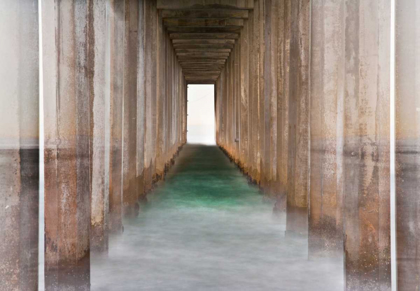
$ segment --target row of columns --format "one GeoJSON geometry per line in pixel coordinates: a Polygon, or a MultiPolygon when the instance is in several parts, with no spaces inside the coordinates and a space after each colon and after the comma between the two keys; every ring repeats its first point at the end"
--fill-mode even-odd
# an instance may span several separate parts
{"type": "Polygon", "coordinates": [[[277,197],[276,210],[287,210],[287,233],[307,234],[310,258],[344,256],[346,290],[391,290],[390,187],[391,171],[390,164],[391,127],[395,126],[396,138],[396,173],[397,274],[399,290],[413,290],[420,288],[420,258],[417,251],[420,177],[420,105],[418,69],[419,65],[419,28],[416,21],[420,7],[416,0],[396,0],[396,82],[395,125],[390,123],[391,63],[391,2],[387,0],[380,1],[256,0],[227,64],[216,84],[216,124],[217,142],[241,168],[248,175],[268,193],[277,197]]]}
{"type": "Polygon", "coordinates": [[[162,20],[156,8],[156,1],[134,0],[97,0],[75,1],[45,0],[42,4],[42,48],[39,45],[38,1],[2,1],[0,26],[1,34],[5,40],[1,46],[1,85],[5,93],[1,95],[1,112],[3,123],[0,129],[0,216],[2,220],[0,246],[0,290],[37,290],[38,286],[39,112],[39,54],[42,49],[44,117],[45,241],[45,290],[90,290],[90,251],[108,251],[108,235],[121,233],[123,229],[123,217],[135,215],[154,183],[163,178],[179,148],[186,142],[186,83],[167,34],[162,29],[162,20]]]}

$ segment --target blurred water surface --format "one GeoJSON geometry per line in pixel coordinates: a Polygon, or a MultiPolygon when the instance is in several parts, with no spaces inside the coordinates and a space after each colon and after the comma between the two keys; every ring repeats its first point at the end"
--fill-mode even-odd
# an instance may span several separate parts
{"type": "Polygon", "coordinates": [[[285,217],[273,215],[273,201],[261,195],[256,186],[248,184],[247,180],[216,146],[186,145],[165,180],[148,197],[149,202],[142,210],[138,217],[124,222],[125,231],[123,235],[111,238],[109,255],[96,255],[92,257],[91,281],[93,290],[272,290],[343,290],[343,266],[341,261],[316,260],[312,261],[308,260],[307,239],[303,237],[293,237],[285,236],[285,217]]]}

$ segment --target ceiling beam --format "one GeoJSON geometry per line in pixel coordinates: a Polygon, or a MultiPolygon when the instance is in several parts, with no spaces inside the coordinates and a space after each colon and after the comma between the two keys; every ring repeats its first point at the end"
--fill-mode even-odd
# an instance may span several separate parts
{"type": "Polygon", "coordinates": [[[243,27],[244,23],[243,19],[229,19],[209,18],[167,18],[162,21],[166,27],[176,26],[177,27],[217,27],[215,28],[222,27],[239,27],[239,28],[243,27]]]}
{"type": "Polygon", "coordinates": [[[180,0],[176,1],[172,0],[157,0],[157,9],[206,9],[213,8],[220,9],[218,8],[231,9],[254,9],[254,0],[180,0]]]}
{"type": "Polygon", "coordinates": [[[160,15],[164,18],[220,18],[243,19],[247,19],[249,15],[248,14],[248,10],[226,9],[205,9],[197,10],[191,9],[189,10],[162,10],[160,15]]]}
{"type": "Polygon", "coordinates": [[[177,53],[177,56],[180,57],[189,57],[196,58],[194,57],[205,58],[216,58],[214,57],[227,58],[229,55],[229,53],[214,53],[207,52],[203,53],[177,53]]]}
{"type": "Polygon", "coordinates": [[[238,33],[240,32],[242,27],[190,27],[172,26],[168,26],[170,27],[166,27],[167,32],[172,33],[238,33]]]}
{"type": "Polygon", "coordinates": [[[169,35],[171,39],[237,39],[239,38],[239,34],[235,33],[172,33],[169,35]]]}
{"type": "Polygon", "coordinates": [[[199,49],[175,49],[175,52],[178,53],[203,53],[207,52],[212,53],[229,53],[232,51],[229,49],[211,49],[201,48],[199,49]]]}
{"type": "Polygon", "coordinates": [[[175,39],[171,41],[174,45],[179,44],[206,44],[210,45],[215,44],[229,44],[231,45],[235,44],[235,40],[233,39],[175,39]]]}
{"type": "Polygon", "coordinates": [[[199,49],[204,48],[204,49],[208,48],[209,49],[232,49],[234,45],[226,44],[186,44],[175,44],[172,46],[176,49],[199,49]]]}

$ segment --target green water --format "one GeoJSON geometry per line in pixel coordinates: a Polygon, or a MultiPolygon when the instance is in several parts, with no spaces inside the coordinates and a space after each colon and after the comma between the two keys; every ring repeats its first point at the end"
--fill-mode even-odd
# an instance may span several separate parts
{"type": "Polygon", "coordinates": [[[343,290],[342,262],[320,261],[307,261],[307,238],[285,236],[285,217],[273,215],[273,201],[264,197],[256,186],[248,184],[247,180],[216,146],[186,145],[183,149],[166,178],[148,197],[149,203],[142,210],[138,217],[124,222],[124,234],[112,239],[108,256],[93,256],[92,261],[92,290],[343,290]]]}

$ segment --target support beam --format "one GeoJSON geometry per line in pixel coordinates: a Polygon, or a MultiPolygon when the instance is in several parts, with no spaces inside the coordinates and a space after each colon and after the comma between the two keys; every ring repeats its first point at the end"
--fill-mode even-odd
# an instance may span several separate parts
{"type": "Polygon", "coordinates": [[[175,46],[179,44],[190,45],[200,44],[211,45],[233,45],[235,44],[235,40],[231,39],[175,39],[171,41],[174,45],[175,46]]]}
{"type": "Polygon", "coordinates": [[[201,48],[203,49],[175,49],[175,52],[178,53],[207,53],[205,52],[212,53],[228,53],[228,54],[232,51],[229,49],[207,49],[201,48]]]}
{"type": "Polygon", "coordinates": [[[343,90],[345,65],[344,60],[344,24],[342,20],[344,15],[343,4],[339,2],[327,5],[322,1],[314,0],[312,4],[311,67],[311,112],[310,117],[311,139],[311,172],[310,195],[309,228],[309,257],[341,257],[343,250],[343,161],[343,113],[344,97],[343,90]]]}
{"type": "Polygon", "coordinates": [[[185,27],[175,26],[171,26],[166,28],[166,31],[170,33],[170,34],[175,33],[201,33],[199,34],[206,33],[212,34],[219,33],[232,33],[239,34],[241,30],[241,27],[185,27]]]}
{"type": "Polygon", "coordinates": [[[85,2],[47,0],[43,2],[43,38],[44,80],[45,162],[45,290],[90,290],[90,243],[89,238],[91,217],[90,212],[91,173],[90,148],[91,116],[90,107],[91,87],[87,70],[90,66],[89,44],[87,43],[90,20],[88,16],[91,7],[85,2]]]}
{"type": "Polygon", "coordinates": [[[120,234],[123,230],[122,220],[123,214],[123,181],[122,177],[123,165],[122,155],[123,147],[123,126],[124,74],[124,44],[125,22],[125,0],[114,0],[110,6],[110,49],[111,58],[110,69],[110,80],[111,84],[110,99],[110,167],[109,200],[109,210],[110,214],[109,221],[109,229],[112,234],[120,234]]]}
{"type": "Polygon", "coordinates": [[[203,9],[222,8],[227,9],[225,8],[234,9],[254,9],[254,0],[184,0],[180,1],[166,0],[157,0],[157,9],[175,9],[179,10],[184,9],[203,9]]]}
{"type": "Polygon", "coordinates": [[[239,38],[239,34],[237,33],[172,33],[169,35],[171,39],[237,39],[239,38]]]}
{"type": "Polygon", "coordinates": [[[209,52],[205,53],[177,53],[177,57],[178,55],[179,59],[184,58],[192,58],[190,59],[199,58],[219,58],[226,59],[229,55],[229,53],[212,53],[209,52]]]}
{"type": "Polygon", "coordinates": [[[21,1],[7,0],[0,2],[0,33],[2,40],[0,47],[0,85],[1,89],[0,100],[0,114],[1,118],[0,135],[0,284],[0,290],[38,290],[38,246],[39,166],[39,79],[38,0],[21,1]]]}
{"type": "Polygon", "coordinates": [[[247,19],[248,17],[248,10],[222,9],[201,9],[197,10],[191,9],[189,10],[162,10],[161,13],[162,18],[212,18],[247,19]]]}
{"type": "Polygon", "coordinates": [[[235,46],[232,44],[175,44],[172,46],[176,49],[210,49],[208,50],[217,49],[231,49],[235,46]]]}
{"type": "MultiPolygon", "coordinates": [[[[288,168],[289,166],[287,193],[287,233],[292,232],[307,236],[308,228],[308,198],[310,154],[309,149],[309,62],[310,47],[309,45],[310,39],[310,8],[311,2],[308,0],[293,1],[290,6],[291,12],[290,71],[289,82],[289,138],[288,168]]],[[[271,125],[271,136],[278,129],[271,125]]],[[[271,100],[271,107],[276,107],[278,104],[271,100]]],[[[274,54],[271,58],[275,58],[274,54]]]]}
{"type": "Polygon", "coordinates": [[[90,73],[92,77],[91,90],[93,90],[91,101],[92,110],[91,123],[91,145],[92,157],[91,162],[92,172],[91,213],[90,246],[92,251],[99,252],[103,252],[108,250],[109,190],[109,163],[105,163],[109,155],[109,140],[110,118],[109,114],[110,106],[110,97],[109,90],[110,86],[109,73],[108,69],[110,65],[110,53],[108,43],[110,37],[109,20],[107,16],[107,3],[102,1],[95,1],[92,6],[91,22],[89,28],[89,34],[94,36],[93,46],[89,47],[90,53],[95,55],[90,68],[90,73]]]}
{"type": "Polygon", "coordinates": [[[232,19],[226,18],[228,19],[214,18],[167,18],[163,20],[165,27],[213,27],[217,28],[222,27],[228,27],[239,28],[243,27],[244,23],[244,19],[232,19]]]}
{"type": "Polygon", "coordinates": [[[398,291],[420,290],[420,229],[419,224],[420,214],[420,92],[420,3],[415,0],[401,0],[396,2],[396,87],[396,101],[395,105],[396,125],[395,129],[396,135],[396,217],[397,239],[397,265],[398,291]]]}
{"type": "Polygon", "coordinates": [[[390,107],[389,91],[390,73],[390,0],[368,0],[366,1],[346,1],[344,18],[345,22],[345,61],[344,94],[344,135],[343,165],[344,193],[344,246],[347,290],[391,290],[390,251],[390,133],[389,125],[390,107]]]}
{"type": "Polygon", "coordinates": [[[123,210],[124,216],[132,217],[138,215],[138,188],[136,168],[137,168],[137,87],[137,71],[138,49],[138,38],[139,0],[125,0],[126,7],[125,12],[124,57],[124,117],[123,163],[123,210]]]}

